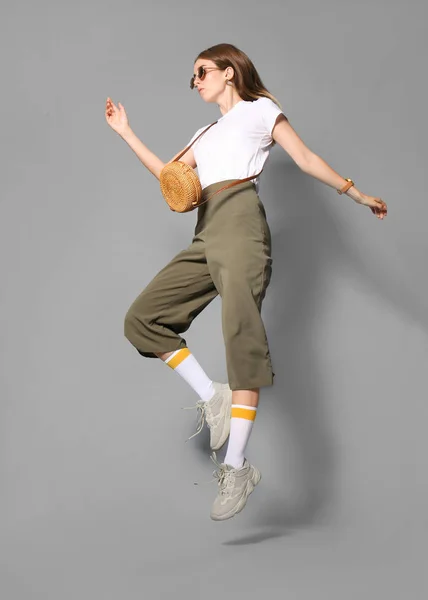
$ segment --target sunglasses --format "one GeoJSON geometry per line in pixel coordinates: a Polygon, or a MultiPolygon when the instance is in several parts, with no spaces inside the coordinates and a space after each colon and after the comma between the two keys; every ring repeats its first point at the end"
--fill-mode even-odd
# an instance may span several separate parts
{"type": "Polygon", "coordinates": [[[192,89],[195,87],[194,82],[195,82],[195,78],[198,77],[200,81],[203,81],[205,77],[207,72],[213,70],[223,70],[223,69],[212,67],[208,67],[200,66],[197,71],[196,75],[194,74],[191,79],[190,82],[190,88],[192,89]]]}

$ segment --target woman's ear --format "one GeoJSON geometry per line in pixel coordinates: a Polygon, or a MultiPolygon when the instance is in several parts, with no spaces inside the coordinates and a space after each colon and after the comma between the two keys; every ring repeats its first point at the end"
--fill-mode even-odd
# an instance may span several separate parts
{"type": "Polygon", "coordinates": [[[228,79],[227,83],[229,84],[233,84],[232,83],[231,79],[232,80],[234,76],[234,72],[233,68],[229,66],[229,67],[226,68],[226,78],[228,79]]]}

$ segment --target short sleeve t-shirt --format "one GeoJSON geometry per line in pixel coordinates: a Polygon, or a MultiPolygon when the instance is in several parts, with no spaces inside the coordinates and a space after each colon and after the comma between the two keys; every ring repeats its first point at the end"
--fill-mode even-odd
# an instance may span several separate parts
{"type": "MultiPolygon", "coordinates": [[[[273,143],[272,130],[279,114],[283,114],[281,110],[270,98],[263,97],[253,101],[239,101],[193,144],[194,156],[202,189],[216,182],[230,179],[242,179],[256,174],[261,171],[267,160],[273,143]]],[[[190,140],[190,144],[208,125],[198,130],[190,140]]],[[[259,177],[252,180],[255,184],[257,193],[259,193],[259,177]]]]}

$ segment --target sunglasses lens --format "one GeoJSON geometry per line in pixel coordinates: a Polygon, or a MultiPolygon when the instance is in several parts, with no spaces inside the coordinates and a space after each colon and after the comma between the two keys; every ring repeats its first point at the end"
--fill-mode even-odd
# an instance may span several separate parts
{"type": "Polygon", "coordinates": [[[204,68],[205,67],[199,67],[196,76],[194,75],[191,77],[190,84],[191,89],[193,89],[195,84],[195,77],[199,77],[197,78],[201,81],[205,78],[206,72],[204,68]]]}

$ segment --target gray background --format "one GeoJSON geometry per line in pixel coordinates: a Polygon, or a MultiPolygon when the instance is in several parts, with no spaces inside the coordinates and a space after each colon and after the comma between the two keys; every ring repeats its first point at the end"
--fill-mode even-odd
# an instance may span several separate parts
{"type": "MultiPolygon", "coordinates": [[[[88,600],[188,598],[283,596],[294,600],[378,598],[423,600],[427,593],[427,336],[427,160],[426,11],[420,3],[312,1],[247,3],[241,2],[19,2],[1,10],[2,92],[0,265],[1,269],[0,595],[7,600],[88,600]],[[390,211],[382,223],[369,210],[300,171],[290,157],[277,145],[262,176],[261,195],[273,236],[273,277],[262,309],[277,375],[274,387],[262,389],[259,412],[246,454],[261,470],[264,478],[241,515],[222,524],[208,519],[216,484],[193,486],[212,477],[206,434],[184,444],[195,428],[195,412],[180,410],[198,399],[191,387],[159,360],[142,359],[123,336],[123,318],[130,304],[157,272],[192,239],[196,213],[171,213],[160,193],[159,184],[104,120],[106,96],[123,103],[135,132],[164,162],[171,158],[199,128],[220,116],[217,105],[207,105],[187,87],[197,53],[224,40],[248,52],[268,89],[279,98],[290,121],[305,143],[344,177],[352,177],[361,191],[384,198],[390,211]]],[[[218,297],[198,318],[184,338],[212,379],[227,380],[220,318],[221,301],[218,297]]]]}

